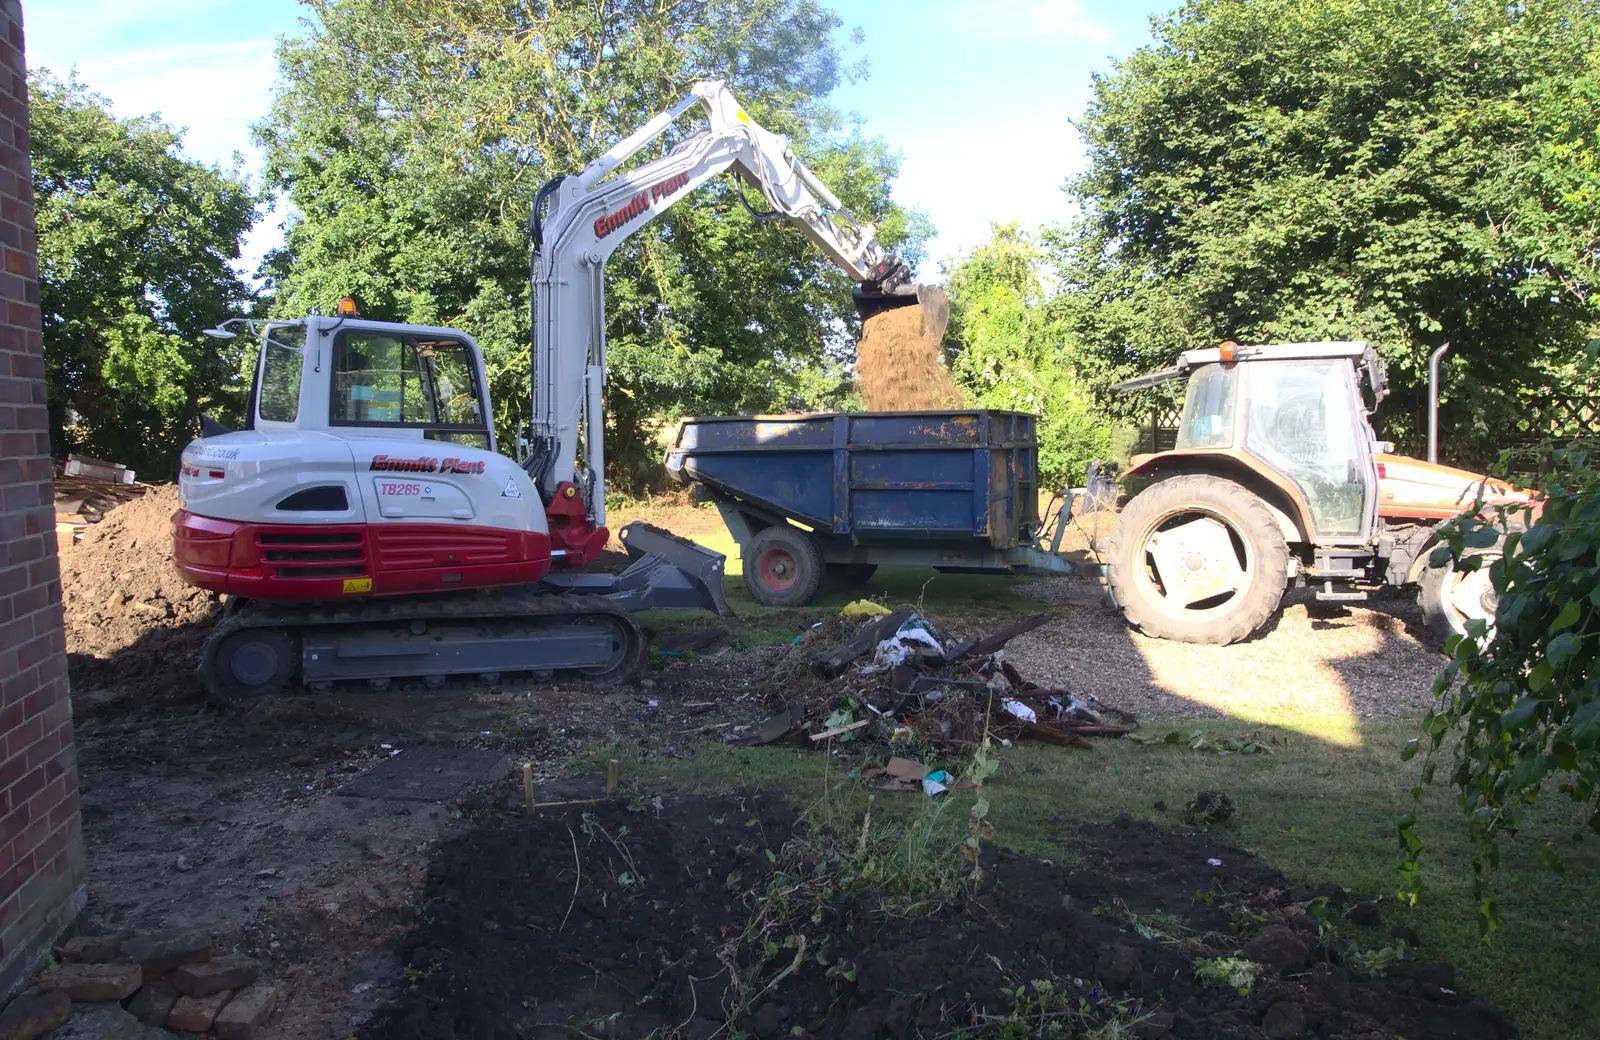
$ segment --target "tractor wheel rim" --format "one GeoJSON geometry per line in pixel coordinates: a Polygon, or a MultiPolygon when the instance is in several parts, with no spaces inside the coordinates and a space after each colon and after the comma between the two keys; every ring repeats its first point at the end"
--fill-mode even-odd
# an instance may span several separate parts
{"type": "Polygon", "coordinates": [[[1488,572],[1492,558],[1486,560],[1477,570],[1465,573],[1459,571],[1452,565],[1444,579],[1442,597],[1451,630],[1464,635],[1466,622],[1473,619],[1483,619],[1488,625],[1488,634],[1492,634],[1497,604],[1497,596],[1488,572]]]}
{"type": "Polygon", "coordinates": [[[1133,569],[1134,582],[1142,598],[1166,615],[1184,622],[1199,623],[1225,616],[1243,604],[1245,592],[1254,581],[1257,563],[1253,546],[1226,517],[1210,509],[1192,505],[1172,509],[1152,519],[1140,536],[1133,569]],[[1200,599],[1188,600],[1179,581],[1167,582],[1157,564],[1156,544],[1160,535],[1204,521],[1219,525],[1227,533],[1228,551],[1214,546],[1211,551],[1186,552],[1182,554],[1181,567],[1196,576],[1214,576],[1220,585],[1232,585],[1231,589],[1200,599]],[[1222,552],[1231,552],[1231,562],[1223,556],[1222,552]]]}
{"type": "Polygon", "coordinates": [[[230,656],[229,671],[240,684],[248,687],[265,686],[277,673],[280,661],[276,646],[263,641],[251,641],[239,645],[230,656]]]}
{"type": "Polygon", "coordinates": [[[778,591],[786,591],[796,585],[799,579],[797,559],[788,550],[780,548],[768,548],[761,555],[758,561],[758,576],[765,587],[778,591]]]}

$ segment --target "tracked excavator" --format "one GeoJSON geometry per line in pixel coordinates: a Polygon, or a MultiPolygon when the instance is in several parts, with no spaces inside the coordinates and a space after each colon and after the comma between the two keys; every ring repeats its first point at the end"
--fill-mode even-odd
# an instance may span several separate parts
{"type": "Polygon", "coordinates": [[[483,357],[472,337],[455,329],[365,320],[347,297],[334,315],[287,321],[232,320],[206,332],[213,337],[256,336],[259,351],[244,430],[227,432],[211,422],[181,455],[180,510],[173,517],[175,569],[191,584],[223,594],[228,608],[203,648],[201,671],[210,697],[231,706],[297,686],[328,693],[341,683],[441,685],[453,676],[550,675],[561,670],[619,682],[638,673],[646,643],[632,612],[652,608],[701,608],[724,613],[721,556],[642,523],[618,532],[632,562],[619,575],[585,572],[607,544],[602,399],[606,378],[604,270],[608,256],[629,236],[713,177],[730,170],[762,198],[760,216],[792,222],[855,281],[854,298],[864,317],[893,306],[943,307],[942,292],[912,285],[911,274],[797,157],[784,139],[756,124],[721,81],[708,81],[612,147],[579,174],[553,178],[538,190],[531,219],[532,265],[531,421],[509,457],[497,441],[483,357]],[[709,123],[652,161],[625,165],[698,105],[709,123]]]}

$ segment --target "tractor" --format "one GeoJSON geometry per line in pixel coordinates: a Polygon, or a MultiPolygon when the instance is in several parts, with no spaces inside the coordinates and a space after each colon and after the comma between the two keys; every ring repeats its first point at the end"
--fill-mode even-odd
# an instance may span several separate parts
{"type": "MultiPolygon", "coordinates": [[[[1115,384],[1120,391],[1138,391],[1184,378],[1185,399],[1174,450],[1134,456],[1123,475],[1124,487],[1139,488],[1121,512],[1105,547],[1107,588],[1129,622],[1150,636],[1193,643],[1226,644],[1247,638],[1273,617],[1288,586],[1314,584],[1318,601],[1359,601],[1381,585],[1416,585],[1425,622],[1440,637],[1465,633],[1467,620],[1494,618],[1495,596],[1484,561],[1475,568],[1430,561],[1444,522],[1500,504],[1532,505],[1531,494],[1481,474],[1393,454],[1393,444],[1377,440],[1368,417],[1387,391],[1385,369],[1375,350],[1363,341],[1242,346],[1228,341],[1217,348],[1185,351],[1173,367],[1115,384]]],[[[1468,553],[1498,558],[1497,545],[1470,549],[1468,553]]]]}

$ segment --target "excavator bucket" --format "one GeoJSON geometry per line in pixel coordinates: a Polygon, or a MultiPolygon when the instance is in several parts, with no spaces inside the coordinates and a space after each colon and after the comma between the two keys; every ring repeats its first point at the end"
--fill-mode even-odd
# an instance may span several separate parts
{"type": "Polygon", "coordinates": [[[724,556],[648,523],[637,521],[624,526],[618,533],[632,561],[625,571],[618,575],[576,571],[557,572],[546,577],[544,584],[565,593],[601,595],[631,611],[654,609],[700,609],[726,616],[731,615],[723,594],[724,556]]]}
{"type": "Polygon", "coordinates": [[[942,287],[920,284],[901,292],[884,293],[858,284],[852,292],[857,309],[864,322],[877,314],[893,309],[916,305],[921,307],[925,334],[934,340],[942,339],[949,317],[949,299],[942,287]]]}

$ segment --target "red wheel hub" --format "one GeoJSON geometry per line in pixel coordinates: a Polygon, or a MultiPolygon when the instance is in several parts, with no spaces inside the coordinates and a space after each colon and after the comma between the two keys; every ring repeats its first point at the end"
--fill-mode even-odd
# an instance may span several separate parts
{"type": "Polygon", "coordinates": [[[786,549],[771,546],[763,552],[757,562],[757,574],[764,587],[777,591],[785,591],[794,586],[799,580],[799,569],[796,557],[786,549]]]}

